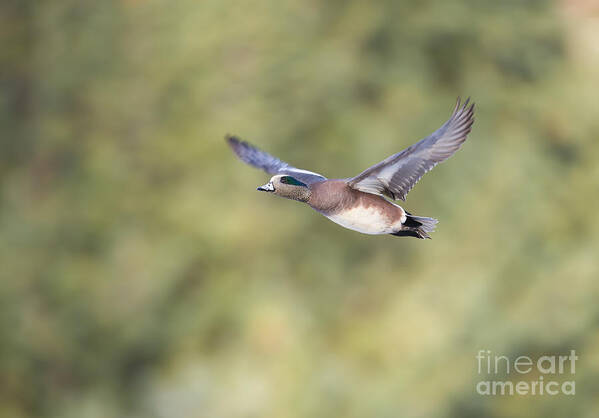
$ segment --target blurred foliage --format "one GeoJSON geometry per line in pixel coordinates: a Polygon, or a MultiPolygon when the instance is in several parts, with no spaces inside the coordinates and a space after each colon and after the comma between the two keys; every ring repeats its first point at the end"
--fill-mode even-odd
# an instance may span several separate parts
{"type": "Polygon", "coordinates": [[[599,360],[599,221],[595,220],[599,199],[597,92],[599,88],[599,9],[584,0],[334,1],[93,1],[57,0],[42,2],[7,0],[0,3],[0,235],[0,417],[408,417],[599,416],[599,360]],[[293,164],[332,177],[350,177],[435,130],[448,116],[457,95],[471,95],[477,104],[476,126],[461,152],[426,176],[410,194],[405,208],[417,214],[441,219],[432,241],[363,235],[339,227],[303,205],[254,192],[269,177],[237,161],[222,140],[225,133],[237,134],[293,164]],[[480,348],[511,356],[578,351],[577,396],[482,397],[476,394],[476,354],[480,348]]]}

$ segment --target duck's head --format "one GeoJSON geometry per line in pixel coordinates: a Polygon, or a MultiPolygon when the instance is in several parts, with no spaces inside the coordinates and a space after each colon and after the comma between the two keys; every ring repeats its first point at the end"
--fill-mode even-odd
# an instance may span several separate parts
{"type": "Polygon", "coordinates": [[[311,192],[310,188],[304,183],[289,175],[274,175],[268,183],[257,188],[257,190],[273,193],[276,195],[290,199],[306,202],[309,199],[311,192]]]}

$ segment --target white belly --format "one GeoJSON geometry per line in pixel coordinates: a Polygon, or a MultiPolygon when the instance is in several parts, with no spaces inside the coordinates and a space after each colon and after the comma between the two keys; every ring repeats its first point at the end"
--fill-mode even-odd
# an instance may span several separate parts
{"type": "Polygon", "coordinates": [[[401,221],[405,221],[405,213],[400,221],[393,222],[383,213],[375,207],[363,207],[362,206],[331,215],[325,215],[330,220],[346,228],[366,234],[387,234],[397,231],[401,226],[401,221]]]}

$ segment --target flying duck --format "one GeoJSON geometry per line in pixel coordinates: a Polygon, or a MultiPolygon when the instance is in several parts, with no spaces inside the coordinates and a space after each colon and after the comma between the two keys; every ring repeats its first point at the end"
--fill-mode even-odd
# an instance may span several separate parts
{"type": "Polygon", "coordinates": [[[407,194],[425,173],[454,154],[460,147],[470,132],[474,121],[474,102],[469,106],[469,98],[461,106],[459,97],[450,118],[434,133],[400,152],[389,157],[352,178],[340,179],[328,179],[320,174],[297,168],[233,136],[227,136],[226,140],[239,158],[246,163],[261,169],[273,176],[268,183],[257,188],[258,190],[306,203],[332,221],[346,228],[366,234],[389,234],[397,236],[409,236],[422,239],[430,238],[429,233],[433,231],[438,221],[434,218],[414,216],[400,206],[385,198],[405,200],[407,194]]]}

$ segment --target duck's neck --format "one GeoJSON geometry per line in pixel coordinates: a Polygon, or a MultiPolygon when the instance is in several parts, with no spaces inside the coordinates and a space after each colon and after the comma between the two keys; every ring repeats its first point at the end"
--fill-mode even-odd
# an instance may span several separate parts
{"type": "Polygon", "coordinates": [[[307,202],[310,198],[311,194],[311,190],[307,187],[294,187],[293,189],[289,190],[290,191],[283,196],[283,197],[294,200],[302,202],[307,202]]]}

